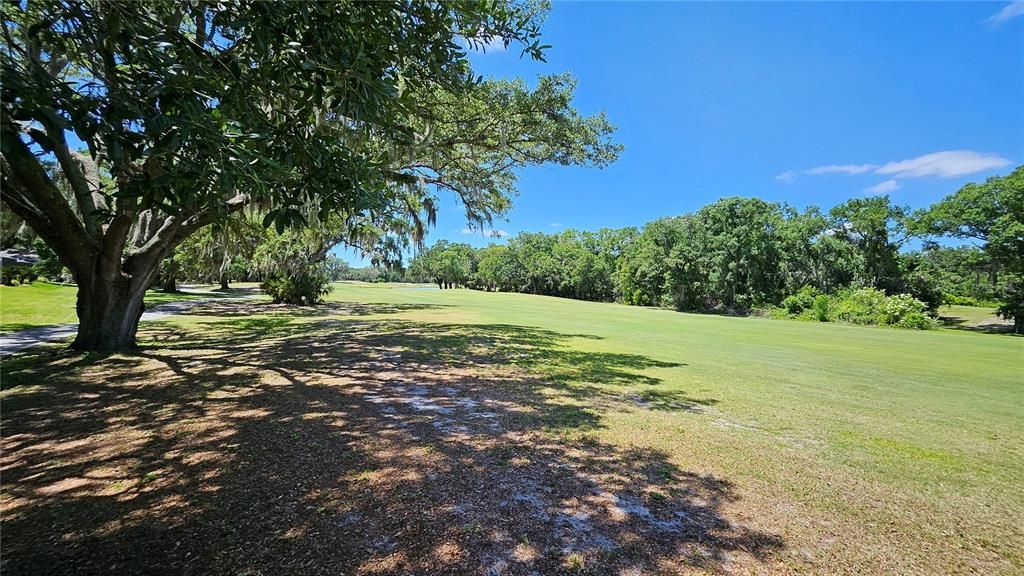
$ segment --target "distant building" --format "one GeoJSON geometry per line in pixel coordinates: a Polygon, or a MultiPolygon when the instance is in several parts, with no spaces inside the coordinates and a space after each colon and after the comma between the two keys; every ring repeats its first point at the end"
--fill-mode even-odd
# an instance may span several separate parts
{"type": "Polygon", "coordinates": [[[39,258],[37,254],[29,250],[9,249],[0,251],[0,266],[6,267],[9,266],[31,266],[39,262],[39,258]]]}

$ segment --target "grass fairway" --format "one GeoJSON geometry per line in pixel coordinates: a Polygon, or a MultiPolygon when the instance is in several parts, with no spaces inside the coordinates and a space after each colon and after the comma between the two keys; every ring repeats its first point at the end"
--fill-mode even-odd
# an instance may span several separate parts
{"type": "MultiPolygon", "coordinates": [[[[33,327],[77,322],[75,307],[77,288],[73,286],[47,283],[39,281],[31,284],[18,286],[0,286],[0,332],[11,332],[33,327]]],[[[204,297],[204,295],[185,293],[165,293],[151,290],[147,294],[145,302],[147,308],[171,301],[204,297]]]]}
{"type": "Polygon", "coordinates": [[[313,309],[234,302],[201,305],[190,314],[142,326],[140,353],[105,356],[42,352],[4,362],[3,517],[5,569],[24,574],[68,565],[64,572],[143,571],[154,562],[169,573],[193,566],[224,573],[544,573],[641,574],[729,571],[735,573],[1012,574],[1024,571],[1024,380],[1024,338],[950,330],[923,332],[790,321],[718,317],[516,294],[348,283],[336,285],[329,304],[313,309]]]}
{"type": "MultiPolygon", "coordinates": [[[[881,328],[709,316],[516,294],[344,284],[337,287],[332,299],[451,306],[443,311],[411,316],[471,323],[524,325],[588,337],[568,339],[564,346],[583,353],[632,354],[671,365],[637,370],[638,377],[606,384],[577,397],[561,391],[559,400],[595,414],[597,423],[585,432],[615,444],[634,444],[666,451],[680,467],[715,474],[742,486],[748,514],[763,528],[781,530],[797,551],[818,558],[819,566],[873,564],[879,572],[1013,572],[1023,570],[1024,466],[1024,338],[980,334],[912,331],[881,328]],[[636,397],[635,407],[600,412],[593,404],[599,392],[619,398],[636,397]]],[[[591,386],[587,366],[539,366],[533,367],[572,389],[591,386]]]]}

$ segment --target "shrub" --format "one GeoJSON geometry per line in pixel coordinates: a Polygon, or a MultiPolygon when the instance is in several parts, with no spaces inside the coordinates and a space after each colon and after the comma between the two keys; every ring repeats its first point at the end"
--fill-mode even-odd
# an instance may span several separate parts
{"type": "Polygon", "coordinates": [[[813,301],[813,314],[816,319],[821,322],[826,322],[830,321],[831,315],[831,300],[829,296],[820,293],[813,301]]]}
{"type": "Polygon", "coordinates": [[[925,330],[934,328],[937,324],[936,320],[930,316],[922,312],[917,311],[913,311],[900,318],[901,319],[897,322],[890,325],[901,328],[925,330]]]}
{"type": "Polygon", "coordinates": [[[970,296],[965,296],[949,293],[943,293],[942,298],[942,303],[948,305],[956,305],[980,307],[997,308],[1003,304],[997,300],[980,298],[970,296]]]}
{"type": "Polygon", "coordinates": [[[33,270],[36,275],[41,276],[53,282],[62,282],[70,278],[70,274],[66,270],[54,251],[42,240],[38,239],[31,245],[40,260],[33,266],[33,270]]]}
{"type": "Polygon", "coordinates": [[[885,306],[886,316],[884,324],[898,327],[916,329],[928,329],[934,326],[934,320],[928,315],[929,305],[908,294],[899,294],[887,298],[885,306]]]}
{"type": "Polygon", "coordinates": [[[881,325],[915,329],[930,329],[937,323],[930,317],[928,305],[909,294],[900,294],[888,297],[882,290],[870,288],[841,291],[832,295],[822,294],[812,287],[806,287],[783,300],[782,308],[778,308],[775,317],[779,316],[824,322],[840,322],[863,325],[881,325]]]}
{"type": "Polygon", "coordinates": [[[885,293],[881,290],[869,288],[841,291],[834,296],[831,307],[830,320],[856,324],[871,325],[884,324],[886,316],[885,308],[886,298],[885,293]]]}
{"type": "Polygon", "coordinates": [[[13,286],[16,280],[21,285],[33,283],[38,277],[34,267],[27,264],[14,264],[0,267],[0,280],[4,285],[13,286]]]}
{"type": "Polygon", "coordinates": [[[274,303],[282,303],[296,305],[311,305],[321,302],[324,296],[331,291],[330,281],[325,271],[320,268],[284,276],[270,276],[261,284],[261,288],[271,297],[274,303]]]}
{"type": "Polygon", "coordinates": [[[798,315],[813,307],[816,297],[820,295],[820,292],[812,286],[804,286],[796,293],[787,297],[783,300],[782,305],[791,315],[798,315]]]}
{"type": "Polygon", "coordinates": [[[924,303],[929,313],[934,313],[942,303],[944,298],[943,294],[934,281],[926,275],[919,274],[908,278],[905,282],[904,291],[917,300],[924,303]]]}
{"type": "Polygon", "coordinates": [[[894,325],[898,324],[905,318],[917,312],[922,312],[927,305],[908,294],[899,294],[885,298],[884,305],[885,317],[881,323],[885,324],[894,325]]]}
{"type": "Polygon", "coordinates": [[[998,312],[999,316],[1005,319],[1014,321],[1014,334],[1024,334],[1024,285],[1016,282],[1011,284],[1005,294],[1006,302],[999,307],[998,312]]]}
{"type": "Polygon", "coordinates": [[[734,299],[734,303],[733,307],[735,313],[745,314],[757,304],[761,303],[755,295],[749,294],[737,294],[734,299]]]}
{"type": "Polygon", "coordinates": [[[855,290],[841,292],[833,296],[829,305],[828,317],[830,321],[838,321],[852,324],[892,326],[916,329],[928,329],[934,326],[934,322],[927,314],[928,306],[907,293],[887,297],[883,291],[870,288],[863,288],[855,290]]]}

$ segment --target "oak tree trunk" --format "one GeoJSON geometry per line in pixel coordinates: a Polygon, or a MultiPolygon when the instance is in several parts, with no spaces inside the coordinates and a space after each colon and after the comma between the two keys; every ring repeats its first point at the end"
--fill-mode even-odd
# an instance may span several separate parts
{"type": "Polygon", "coordinates": [[[163,281],[160,289],[164,292],[177,292],[176,281],[176,273],[172,271],[163,277],[163,281]]]}
{"type": "Polygon", "coordinates": [[[220,279],[220,289],[223,290],[228,290],[229,288],[228,277],[226,274],[221,274],[220,279]]]}
{"type": "Polygon", "coordinates": [[[72,345],[72,349],[90,351],[110,351],[134,348],[136,344],[136,335],[140,319],[143,312],[145,294],[148,283],[119,274],[112,278],[105,278],[98,274],[87,278],[77,278],[78,286],[77,309],[79,320],[78,334],[72,345]]]}
{"type": "Polygon", "coordinates": [[[98,167],[90,156],[70,152],[64,133],[67,128],[59,123],[43,122],[42,132],[33,128],[33,138],[44,151],[54,154],[74,195],[73,200],[57,186],[24,136],[25,127],[11,121],[6,112],[0,118],[0,196],[5,204],[39,235],[72,273],[78,286],[77,309],[80,329],[72,347],[79,350],[110,351],[135,347],[137,327],[143,311],[145,293],[154,281],[161,261],[188,236],[222,216],[241,209],[250,202],[247,194],[236,194],[220,205],[166,213],[157,207],[144,205],[142,192],[149,184],[147,171],[121,168],[114,178],[118,194],[107,196],[99,182],[98,167]]]}

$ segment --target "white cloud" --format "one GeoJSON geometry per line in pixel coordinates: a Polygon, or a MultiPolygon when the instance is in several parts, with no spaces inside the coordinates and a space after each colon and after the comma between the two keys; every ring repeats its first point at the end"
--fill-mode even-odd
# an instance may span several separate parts
{"type": "Polygon", "coordinates": [[[805,171],[805,173],[813,175],[839,173],[853,175],[865,173],[877,168],[877,165],[869,164],[861,164],[859,165],[848,164],[844,165],[831,165],[816,167],[805,171]]]}
{"type": "Polygon", "coordinates": [[[909,159],[896,162],[890,162],[878,168],[874,173],[886,175],[891,175],[896,178],[910,178],[932,176],[943,178],[951,178],[1004,167],[1010,164],[1009,160],[993,154],[984,154],[967,150],[953,150],[928,154],[909,159]]]}
{"type": "Polygon", "coordinates": [[[1004,7],[999,11],[991,16],[988,20],[990,24],[998,24],[1015,17],[1024,15],[1024,1],[1020,0],[1015,0],[1004,7]]]}
{"type": "Polygon", "coordinates": [[[996,154],[982,153],[969,150],[947,150],[928,154],[904,160],[889,162],[882,165],[872,164],[851,164],[819,166],[798,172],[788,170],[776,176],[775,180],[790,183],[796,180],[798,174],[818,175],[827,174],[837,174],[856,175],[870,173],[888,176],[893,179],[929,177],[950,178],[998,169],[1010,165],[1011,161],[996,154]]]}
{"type": "Polygon", "coordinates": [[[558,222],[550,222],[549,225],[549,227],[556,228],[558,228],[562,226],[562,224],[558,222]]]}
{"type": "Polygon", "coordinates": [[[900,183],[893,179],[889,179],[869,188],[865,189],[865,192],[880,194],[884,194],[898,190],[903,187],[900,183]]]}
{"type": "Polygon", "coordinates": [[[793,183],[796,179],[796,172],[792,170],[788,170],[774,177],[775,180],[788,184],[793,183]]]}

